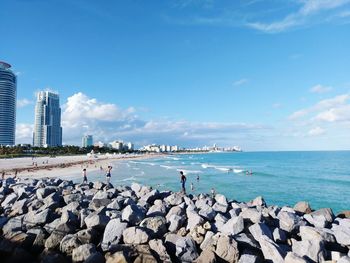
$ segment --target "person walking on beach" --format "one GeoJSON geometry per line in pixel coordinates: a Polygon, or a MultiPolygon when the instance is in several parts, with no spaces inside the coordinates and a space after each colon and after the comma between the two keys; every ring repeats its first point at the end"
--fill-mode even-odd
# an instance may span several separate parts
{"type": "Polygon", "coordinates": [[[215,198],[215,189],[213,187],[211,190],[212,198],[215,198]]]}
{"type": "Polygon", "coordinates": [[[111,174],[112,166],[108,166],[106,176],[106,182],[108,186],[110,184],[111,174]]]}
{"type": "Polygon", "coordinates": [[[182,192],[186,194],[185,184],[187,179],[183,172],[184,171],[180,171],[180,177],[182,188],[182,192]]]}
{"type": "Polygon", "coordinates": [[[199,182],[200,178],[198,174],[197,177],[197,182],[199,182]]]}
{"type": "Polygon", "coordinates": [[[190,186],[191,187],[191,191],[195,190],[194,189],[194,186],[192,182],[190,186]]]}
{"type": "Polygon", "coordinates": [[[87,184],[88,183],[87,176],[87,172],[85,168],[83,170],[83,174],[82,172],[83,176],[83,183],[87,184]]]}

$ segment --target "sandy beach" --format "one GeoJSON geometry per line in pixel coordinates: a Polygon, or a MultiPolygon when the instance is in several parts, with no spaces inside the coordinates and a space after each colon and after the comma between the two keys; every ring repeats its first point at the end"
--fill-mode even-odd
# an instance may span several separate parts
{"type": "Polygon", "coordinates": [[[17,177],[30,177],[34,178],[53,177],[65,177],[80,174],[83,168],[87,168],[90,171],[100,170],[101,168],[106,169],[111,162],[129,159],[145,159],[159,157],[159,154],[119,154],[115,155],[109,154],[101,155],[90,156],[84,155],[68,156],[64,156],[48,157],[50,156],[31,158],[32,157],[16,158],[0,159],[0,172],[5,172],[5,177],[15,177],[15,171],[17,171],[17,177]]]}

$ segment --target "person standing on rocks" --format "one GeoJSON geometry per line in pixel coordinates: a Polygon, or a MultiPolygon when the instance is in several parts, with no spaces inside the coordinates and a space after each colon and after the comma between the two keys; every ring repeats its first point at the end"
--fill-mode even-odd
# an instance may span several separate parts
{"type": "Polygon", "coordinates": [[[87,183],[86,184],[88,183],[87,176],[87,172],[85,168],[83,170],[83,183],[87,183]]]}
{"type": "Polygon", "coordinates": [[[108,166],[106,176],[106,182],[108,186],[110,184],[111,174],[112,166],[108,166]]]}
{"type": "Polygon", "coordinates": [[[182,192],[185,193],[186,193],[185,184],[187,179],[183,172],[184,171],[180,171],[180,177],[182,188],[182,192]]]}

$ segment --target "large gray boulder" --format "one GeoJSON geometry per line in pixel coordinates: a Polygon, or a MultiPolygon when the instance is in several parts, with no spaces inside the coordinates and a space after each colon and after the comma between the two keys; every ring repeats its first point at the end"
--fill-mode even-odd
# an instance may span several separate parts
{"type": "Polygon", "coordinates": [[[2,201],[1,206],[4,208],[6,208],[12,205],[13,204],[14,204],[18,197],[16,193],[12,193],[8,195],[7,195],[5,199],[2,201]]]}
{"type": "Polygon", "coordinates": [[[195,226],[200,225],[204,223],[204,219],[200,216],[194,211],[187,211],[187,219],[188,217],[186,229],[191,231],[195,226]]]}
{"type": "Polygon", "coordinates": [[[168,229],[171,232],[175,232],[180,229],[183,225],[185,221],[185,218],[177,215],[175,214],[171,215],[167,220],[169,224],[168,229]]]}
{"type": "Polygon", "coordinates": [[[122,214],[122,220],[127,222],[131,225],[135,225],[140,223],[145,217],[145,211],[140,207],[136,205],[132,204],[133,205],[128,205],[127,207],[123,209],[122,214]]]}
{"type": "Polygon", "coordinates": [[[255,255],[248,254],[245,254],[241,255],[241,256],[238,262],[239,263],[257,263],[258,261],[258,257],[255,255]]]}
{"type": "Polygon", "coordinates": [[[305,214],[304,217],[308,222],[316,227],[323,228],[327,227],[329,225],[333,222],[334,216],[334,215],[331,209],[329,208],[322,208],[324,209],[320,209],[309,214],[305,214]]]}
{"type": "Polygon", "coordinates": [[[161,239],[151,239],[148,244],[151,250],[155,255],[159,263],[160,262],[171,262],[170,256],[169,255],[161,239]]]}
{"type": "Polygon", "coordinates": [[[139,226],[147,229],[151,231],[150,232],[154,238],[162,238],[163,236],[167,231],[166,222],[165,218],[160,216],[155,216],[157,217],[150,217],[146,218],[141,222],[139,226]]]}
{"type": "Polygon", "coordinates": [[[153,190],[147,193],[140,198],[140,200],[145,202],[149,204],[153,203],[156,199],[158,199],[160,195],[158,190],[156,189],[153,190]]]}
{"type": "Polygon", "coordinates": [[[88,228],[96,228],[102,230],[104,229],[109,221],[109,217],[105,216],[107,215],[97,214],[90,214],[84,220],[87,227],[88,228]]]}
{"type": "Polygon", "coordinates": [[[300,257],[307,257],[311,259],[312,261],[317,262],[323,262],[325,259],[324,249],[324,245],[322,241],[318,240],[307,240],[297,241],[293,240],[292,245],[292,251],[297,255],[300,257]]]}
{"type": "Polygon", "coordinates": [[[81,245],[82,245],[80,241],[77,236],[72,234],[67,234],[69,235],[64,236],[60,243],[60,251],[65,254],[70,256],[71,255],[72,255],[73,250],[81,245]]]}
{"type": "Polygon", "coordinates": [[[127,223],[121,222],[121,220],[119,219],[111,219],[106,226],[103,237],[103,242],[102,240],[101,248],[105,251],[110,250],[108,249],[112,246],[120,243],[123,233],[123,232],[127,227],[127,223]]]}
{"type": "Polygon", "coordinates": [[[192,238],[188,237],[180,237],[176,242],[176,256],[183,262],[192,262],[197,259],[199,255],[198,254],[196,247],[196,245],[192,238]]]}
{"type": "Polygon", "coordinates": [[[213,208],[208,205],[204,206],[203,205],[199,212],[200,217],[201,216],[205,219],[209,221],[211,221],[215,218],[216,214],[216,213],[213,209],[213,208]]]}
{"type": "Polygon", "coordinates": [[[246,208],[245,210],[244,208],[240,214],[240,215],[244,220],[248,220],[253,223],[257,223],[261,222],[262,218],[262,213],[255,208],[246,208]]]}
{"type": "Polygon", "coordinates": [[[296,254],[297,253],[292,252],[288,252],[285,258],[285,263],[308,263],[308,261],[301,257],[296,254]]]}
{"type": "Polygon", "coordinates": [[[134,245],[145,244],[150,240],[150,236],[145,229],[138,227],[128,227],[130,228],[126,228],[123,232],[123,239],[125,244],[132,244],[134,245]]]}
{"type": "Polygon", "coordinates": [[[255,224],[249,227],[249,230],[252,235],[256,241],[260,241],[263,236],[266,236],[271,239],[273,238],[272,235],[271,231],[267,225],[263,223],[255,223],[255,224]]]}
{"type": "Polygon", "coordinates": [[[172,194],[165,198],[164,201],[169,204],[169,205],[174,206],[180,205],[183,201],[183,194],[181,193],[172,193],[172,194]]]}
{"type": "Polygon", "coordinates": [[[264,256],[265,260],[269,260],[275,263],[283,263],[284,261],[285,251],[279,247],[279,246],[266,236],[262,236],[262,237],[259,241],[260,246],[264,256]]]}
{"type": "Polygon", "coordinates": [[[294,209],[296,211],[304,214],[308,214],[312,212],[312,210],[308,202],[302,201],[295,204],[294,209]]]}
{"type": "Polygon", "coordinates": [[[217,261],[216,254],[211,250],[204,250],[197,259],[196,262],[197,263],[216,263],[217,261]]]}
{"type": "Polygon", "coordinates": [[[318,228],[314,228],[309,226],[301,226],[299,231],[299,235],[300,235],[302,240],[315,240],[324,241],[332,243],[335,243],[335,238],[331,230],[327,229],[318,228]]]}
{"type": "Polygon", "coordinates": [[[244,229],[244,222],[242,217],[240,216],[230,219],[223,225],[217,229],[222,233],[228,235],[235,235],[241,233],[244,229]]]}
{"type": "Polygon", "coordinates": [[[218,239],[217,241],[216,248],[215,252],[218,257],[226,261],[227,262],[238,262],[239,256],[238,244],[237,243],[232,237],[224,235],[221,235],[218,239]]]}
{"type": "Polygon", "coordinates": [[[333,224],[332,226],[332,230],[336,239],[336,241],[340,244],[344,246],[350,246],[350,219],[346,218],[344,219],[336,219],[336,222],[338,222],[338,224],[333,224]]]}
{"type": "Polygon", "coordinates": [[[280,228],[285,231],[290,233],[298,228],[300,220],[299,216],[294,213],[283,211],[282,211],[278,213],[279,225],[280,228]]]}
{"type": "Polygon", "coordinates": [[[72,261],[75,262],[83,262],[87,260],[90,256],[96,253],[96,248],[94,244],[85,244],[73,249],[72,254],[72,261]]]}

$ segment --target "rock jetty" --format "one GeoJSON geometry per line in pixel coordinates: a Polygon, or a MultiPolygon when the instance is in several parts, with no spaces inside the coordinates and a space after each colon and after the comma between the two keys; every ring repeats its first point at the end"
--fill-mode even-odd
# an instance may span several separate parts
{"type": "Polygon", "coordinates": [[[247,203],[228,200],[224,195],[218,194],[212,196],[205,194],[194,196],[168,191],[162,191],[134,183],[130,186],[113,186],[98,182],[83,185],[60,179],[17,179],[7,178],[2,184],[0,191],[0,250],[1,262],[102,262],[112,263],[123,262],[236,262],[243,263],[266,262],[288,263],[327,262],[350,263],[350,219],[345,217],[350,213],[344,212],[337,216],[328,208],[313,211],[306,202],[301,202],[292,207],[268,206],[261,196],[247,203]]]}

